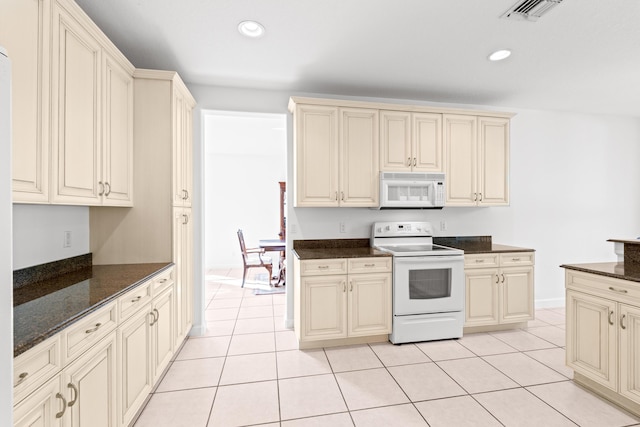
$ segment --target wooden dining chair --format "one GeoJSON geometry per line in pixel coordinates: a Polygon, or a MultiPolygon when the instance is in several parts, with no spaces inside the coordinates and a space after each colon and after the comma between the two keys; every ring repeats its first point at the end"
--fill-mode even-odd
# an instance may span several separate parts
{"type": "Polygon", "coordinates": [[[244,269],[242,283],[241,287],[244,287],[247,271],[251,268],[265,268],[268,272],[268,282],[271,287],[272,267],[272,262],[270,257],[264,255],[265,251],[264,248],[246,248],[242,230],[238,229],[237,233],[243,258],[244,269]]]}

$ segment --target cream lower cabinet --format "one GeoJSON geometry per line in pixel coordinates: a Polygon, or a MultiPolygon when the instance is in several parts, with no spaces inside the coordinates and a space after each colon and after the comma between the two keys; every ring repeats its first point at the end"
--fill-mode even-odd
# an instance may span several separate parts
{"type": "Polygon", "coordinates": [[[379,192],[378,127],[378,111],[374,109],[358,108],[343,108],[300,104],[295,107],[294,115],[295,125],[294,133],[295,179],[295,207],[374,207],[378,205],[379,192]]]}
{"type": "Polygon", "coordinates": [[[336,344],[346,344],[350,338],[365,338],[389,334],[391,330],[392,313],[391,309],[392,297],[391,257],[382,258],[365,258],[294,261],[295,267],[294,286],[298,297],[295,303],[295,332],[301,347],[321,346],[332,340],[336,344]]]}
{"type": "Polygon", "coordinates": [[[509,204],[509,119],[477,116],[443,114],[443,136],[445,151],[445,171],[447,179],[446,188],[447,193],[446,206],[497,206],[509,204]]]}
{"type": "Polygon", "coordinates": [[[576,373],[574,380],[628,409],[636,415],[640,415],[640,290],[637,283],[581,272],[566,270],[566,309],[567,313],[566,336],[566,363],[576,373]]]}
{"type": "Polygon", "coordinates": [[[486,327],[523,322],[534,318],[534,252],[518,252],[516,253],[494,253],[465,255],[465,328],[480,326],[486,327]]]}
{"type": "Polygon", "coordinates": [[[443,171],[442,132],[442,114],[428,113],[414,113],[399,111],[380,110],[380,171],[389,172],[439,172],[443,171]]]}
{"type": "Polygon", "coordinates": [[[114,331],[66,367],[58,374],[14,407],[14,426],[79,426],[114,427],[119,426],[117,418],[116,385],[116,337],[114,331]]]}
{"type": "Polygon", "coordinates": [[[180,343],[190,331],[193,323],[193,255],[192,251],[193,243],[193,229],[192,212],[190,208],[174,208],[173,241],[173,256],[176,272],[177,301],[176,303],[177,311],[176,346],[180,343]]]}

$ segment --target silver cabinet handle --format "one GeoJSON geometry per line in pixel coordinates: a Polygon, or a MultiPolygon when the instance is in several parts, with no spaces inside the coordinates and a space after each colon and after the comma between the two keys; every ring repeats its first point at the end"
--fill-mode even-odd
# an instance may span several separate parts
{"type": "Polygon", "coordinates": [[[482,193],[479,193],[479,201],[482,201],[483,199],[482,193]]]}
{"type": "Polygon", "coordinates": [[[21,372],[23,373],[19,374],[17,383],[14,385],[18,385],[20,384],[24,381],[29,374],[28,372],[21,372]]]}
{"type": "Polygon", "coordinates": [[[407,166],[411,166],[411,157],[409,157],[407,161],[407,166]]]}
{"type": "Polygon", "coordinates": [[[367,268],[373,267],[376,265],[374,264],[364,264],[364,267],[369,267],[367,268]]]}
{"type": "Polygon", "coordinates": [[[344,191],[341,191],[341,200],[343,201],[345,200],[344,195],[344,191]]]}
{"type": "Polygon", "coordinates": [[[349,291],[352,292],[353,290],[353,283],[354,282],[350,281],[350,287],[349,291]]]}
{"type": "Polygon", "coordinates": [[[103,325],[100,323],[96,323],[94,327],[86,330],[85,333],[88,334],[95,332],[103,325]]]}
{"type": "Polygon", "coordinates": [[[156,320],[155,314],[153,310],[149,313],[152,318],[152,320],[150,324],[149,325],[149,326],[153,326],[155,324],[156,320]]]}
{"type": "Polygon", "coordinates": [[[478,193],[474,193],[474,201],[477,201],[478,199],[478,193]]]}
{"type": "Polygon", "coordinates": [[[106,190],[107,188],[105,195],[106,196],[108,197],[110,195],[111,191],[110,183],[106,182],[105,181],[106,190]]]}
{"type": "Polygon", "coordinates": [[[327,269],[330,267],[327,265],[318,265],[317,268],[320,269],[327,269]]]}
{"type": "Polygon", "coordinates": [[[138,296],[130,301],[132,302],[130,303],[136,303],[141,300],[142,296],[138,296]]]}
{"type": "Polygon", "coordinates": [[[164,283],[168,280],[165,278],[161,279],[160,278],[159,283],[164,283]]]}
{"type": "Polygon", "coordinates": [[[623,330],[627,329],[626,328],[626,326],[624,324],[624,320],[626,316],[627,315],[623,314],[620,319],[620,325],[623,330]]]}
{"type": "Polygon", "coordinates": [[[512,261],[516,262],[522,260],[519,258],[512,258],[512,261]]]}
{"type": "Polygon", "coordinates": [[[100,185],[101,189],[98,195],[100,196],[104,195],[105,189],[104,183],[101,181],[100,180],[98,184],[100,185]]]}
{"type": "Polygon", "coordinates": [[[625,294],[629,292],[625,289],[617,289],[613,287],[610,286],[608,289],[615,292],[623,293],[625,294]]]}
{"type": "Polygon", "coordinates": [[[418,158],[414,157],[413,162],[413,163],[414,168],[417,164],[417,159],[418,158]]]}
{"type": "Polygon", "coordinates": [[[189,220],[189,216],[186,214],[184,214],[182,215],[184,219],[183,221],[183,225],[184,225],[188,224],[189,220]]]}
{"type": "Polygon", "coordinates": [[[338,193],[339,192],[335,191],[335,199],[337,202],[338,198],[338,193]]]}
{"type": "Polygon", "coordinates": [[[610,325],[614,325],[613,318],[614,312],[612,311],[611,310],[609,314],[609,318],[608,320],[610,325]]]}
{"type": "Polygon", "coordinates": [[[476,259],[475,262],[478,263],[483,263],[486,261],[483,259],[476,259]]]}
{"type": "Polygon", "coordinates": [[[499,282],[499,276],[500,275],[496,274],[496,284],[500,283],[499,282]]]}
{"type": "Polygon", "coordinates": [[[157,323],[158,322],[160,317],[159,312],[155,307],[153,310],[155,312],[156,318],[156,319],[154,323],[157,323]]]}
{"type": "Polygon", "coordinates": [[[68,383],[68,388],[70,388],[73,392],[73,399],[68,403],[68,407],[72,407],[76,402],[79,395],[78,389],[77,388],[74,384],[70,383],[68,383]]]}
{"type": "Polygon", "coordinates": [[[502,278],[502,283],[506,282],[505,281],[505,277],[504,274],[501,274],[502,278]]]}
{"type": "Polygon", "coordinates": [[[189,194],[188,190],[184,189],[181,191],[183,191],[183,195],[182,199],[184,200],[188,200],[189,198],[189,194]]]}
{"type": "Polygon", "coordinates": [[[61,418],[64,414],[66,410],[67,404],[66,400],[62,394],[57,392],[56,397],[62,400],[63,404],[62,411],[56,413],[56,417],[57,419],[61,418]]]}
{"type": "Polygon", "coordinates": [[[346,292],[346,282],[343,281],[342,283],[343,287],[343,292],[346,292]]]}

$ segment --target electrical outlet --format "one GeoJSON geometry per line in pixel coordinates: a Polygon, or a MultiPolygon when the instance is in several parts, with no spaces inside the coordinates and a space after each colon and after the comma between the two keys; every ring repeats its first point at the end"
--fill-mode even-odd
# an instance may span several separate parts
{"type": "Polygon", "coordinates": [[[447,222],[443,220],[444,221],[440,221],[440,230],[442,231],[446,231],[448,229],[447,222]]]}
{"type": "Polygon", "coordinates": [[[71,231],[65,231],[64,233],[63,248],[70,248],[72,244],[72,235],[71,231]]]}
{"type": "Polygon", "coordinates": [[[346,233],[346,227],[344,222],[340,222],[339,227],[340,234],[341,233],[346,233]]]}

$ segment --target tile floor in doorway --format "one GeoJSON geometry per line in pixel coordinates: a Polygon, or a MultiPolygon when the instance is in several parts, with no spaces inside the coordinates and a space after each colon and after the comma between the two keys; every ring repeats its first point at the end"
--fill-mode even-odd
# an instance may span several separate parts
{"type": "Polygon", "coordinates": [[[206,336],[189,338],[175,359],[135,424],[140,427],[294,426],[517,426],[640,426],[640,420],[575,385],[571,380],[573,372],[564,365],[564,308],[538,310],[528,329],[467,335],[460,339],[394,346],[389,343],[297,351],[294,333],[284,327],[285,294],[254,295],[252,287],[265,287],[266,276],[250,277],[244,290],[239,287],[241,272],[210,272],[206,286],[208,330],[206,336]]]}

